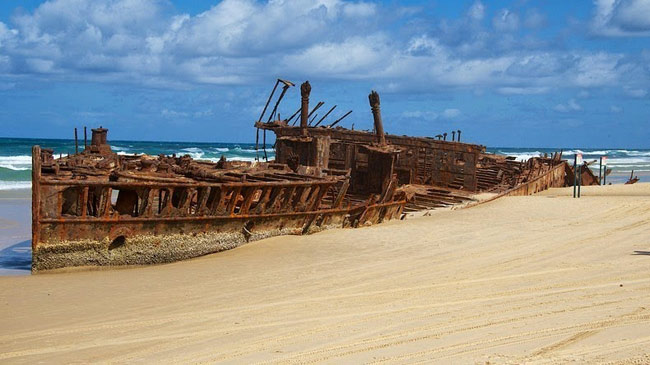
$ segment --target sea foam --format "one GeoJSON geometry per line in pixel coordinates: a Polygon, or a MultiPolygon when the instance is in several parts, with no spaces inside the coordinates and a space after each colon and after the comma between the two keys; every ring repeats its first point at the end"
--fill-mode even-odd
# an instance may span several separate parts
{"type": "Polygon", "coordinates": [[[19,155],[17,156],[0,156],[0,167],[6,168],[8,169],[21,171],[22,170],[27,170],[31,169],[32,157],[27,155],[19,155]]]}
{"type": "Polygon", "coordinates": [[[0,179],[0,191],[5,190],[31,189],[31,181],[1,181],[0,179]]]}

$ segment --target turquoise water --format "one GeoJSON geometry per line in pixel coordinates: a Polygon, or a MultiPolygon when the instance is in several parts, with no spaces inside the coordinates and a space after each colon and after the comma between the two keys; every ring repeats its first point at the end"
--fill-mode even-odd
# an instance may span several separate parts
{"type": "MultiPolygon", "coordinates": [[[[155,155],[164,154],[189,155],[194,158],[216,161],[223,155],[228,159],[235,159],[253,161],[256,155],[255,144],[175,142],[115,141],[110,141],[113,150],[120,154],[144,154],[155,155]]],[[[31,179],[31,149],[34,144],[54,149],[56,155],[74,153],[74,140],[46,139],[26,139],[0,138],[0,190],[29,188],[31,179]]],[[[563,157],[573,162],[574,153],[582,152],[585,161],[596,160],[602,156],[608,156],[608,165],[618,174],[629,174],[631,170],[643,174],[648,174],[650,170],[650,149],[590,149],[564,148],[563,157]]],[[[517,148],[495,147],[487,151],[516,157],[523,160],[545,153],[553,153],[558,149],[546,148],[517,148]]],[[[274,157],[273,149],[267,144],[267,154],[270,160],[274,157]]],[[[594,164],[595,168],[597,173],[598,164],[594,164]]],[[[260,158],[264,152],[259,150],[260,158]]]]}

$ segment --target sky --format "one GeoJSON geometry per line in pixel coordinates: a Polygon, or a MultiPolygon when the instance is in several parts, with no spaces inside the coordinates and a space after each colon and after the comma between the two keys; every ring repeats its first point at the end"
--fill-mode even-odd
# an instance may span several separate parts
{"type": "MultiPolygon", "coordinates": [[[[176,1],[172,0],[1,0],[0,5],[0,137],[71,138],[74,127],[109,127],[109,139],[220,142],[254,142],[256,121],[277,78],[293,81],[297,85],[308,79],[312,86],[311,105],[323,100],[322,113],[337,105],[328,118],[331,122],[349,110],[354,112],[340,124],[357,129],[373,129],[367,94],[372,90],[379,91],[386,133],[430,136],[461,129],[464,141],[500,147],[569,147],[650,148],[650,0],[510,1],[389,1],[367,2],[339,0],[211,0],[176,1]]],[[[299,108],[299,87],[290,88],[278,111],[287,117],[299,108]]]]}

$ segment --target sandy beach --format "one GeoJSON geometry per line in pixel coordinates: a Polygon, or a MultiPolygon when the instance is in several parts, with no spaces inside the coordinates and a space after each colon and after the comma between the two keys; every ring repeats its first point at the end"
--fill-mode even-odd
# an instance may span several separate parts
{"type": "Polygon", "coordinates": [[[152,267],[0,277],[0,363],[70,362],[261,363],[567,363],[650,363],[650,183],[629,186],[583,187],[581,200],[570,198],[571,188],[553,189],[536,196],[505,198],[465,210],[437,211],[427,216],[357,229],[337,229],[309,236],[278,237],[253,243],[233,250],[188,261],[152,267]]]}

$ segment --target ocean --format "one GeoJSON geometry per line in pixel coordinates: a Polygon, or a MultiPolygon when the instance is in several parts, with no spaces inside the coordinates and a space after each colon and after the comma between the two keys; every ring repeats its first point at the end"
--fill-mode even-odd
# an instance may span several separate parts
{"type": "MultiPolygon", "coordinates": [[[[144,154],[155,155],[164,154],[189,155],[195,159],[217,161],[222,155],[229,159],[235,159],[253,161],[256,155],[255,145],[250,143],[216,143],[170,142],[121,141],[110,140],[111,148],[118,154],[144,154]]],[[[27,189],[31,187],[31,146],[36,145],[54,149],[56,155],[74,153],[74,141],[57,139],[34,139],[0,138],[0,190],[27,189]]],[[[650,175],[650,149],[607,149],[603,148],[593,149],[564,148],[563,157],[573,162],[574,153],[582,153],[585,161],[597,160],[602,156],[608,156],[608,167],[613,169],[613,174],[619,177],[611,182],[620,182],[625,180],[622,176],[629,175],[632,169],[640,175],[650,175]]],[[[528,148],[488,147],[486,151],[515,157],[519,160],[523,160],[546,153],[552,153],[559,150],[552,148],[528,148]]],[[[274,150],[267,144],[267,153],[269,160],[274,157],[274,150]]],[[[591,166],[598,174],[598,163],[591,166]]],[[[260,149],[259,154],[261,159],[264,152],[260,149]]]]}

